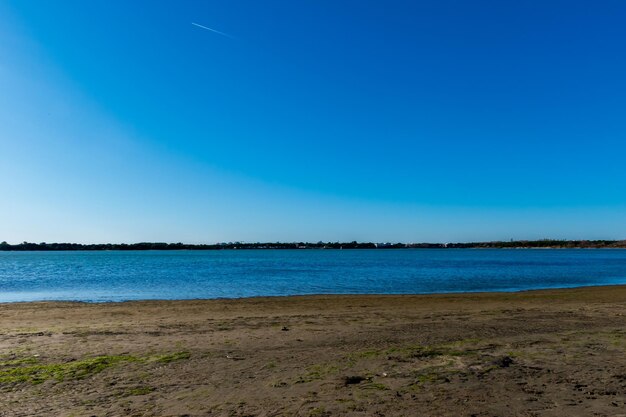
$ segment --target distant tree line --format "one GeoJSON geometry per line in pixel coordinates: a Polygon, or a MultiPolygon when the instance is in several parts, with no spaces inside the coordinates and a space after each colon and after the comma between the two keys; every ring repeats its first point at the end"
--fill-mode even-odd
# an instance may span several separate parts
{"type": "Polygon", "coordinates": [[[4,241],[0,243],[0,251],[92,251],[115,250],[213,250],[236,249],[388,249],[411,248],[431,249],[486,248],[620,248],[626,248],[626,240],[557,240],[546,239],[530,241],[528,240],[514,241],[473,242],[463,243],[394,243],[350,242],[294,242],[252,243],[234,242],[211,244],[194,244],[151,242],[112,244],[45,243],[47,242],[35,243],[25,242],[13,245],[4,241]]]}
{"type": "MultiPolygon", "coordinates": [[[[562,248],[626,248],[626,240],[566,240],[545,239],[541,240],[500,241],[486,242],[452,243],[441,245],[447,248],[562,248]]],[[[421,247],[419,243],[410,247],[421,247]]]]}

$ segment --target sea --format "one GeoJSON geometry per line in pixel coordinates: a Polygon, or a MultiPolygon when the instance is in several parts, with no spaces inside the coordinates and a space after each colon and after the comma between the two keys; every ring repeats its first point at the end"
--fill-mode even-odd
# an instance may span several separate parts
{"type": "Polygon", "coordinates": [[[18,302],[52,300],[66,300],[90,302],[112,302],[130,300],[165,299],[202,299],[319,294],[411,294],[512,291],[617,284],[626,284],[626,250],[614,249],[441,249],[268,250],[143,251],[0,252],[0,302],[18,302]]]}

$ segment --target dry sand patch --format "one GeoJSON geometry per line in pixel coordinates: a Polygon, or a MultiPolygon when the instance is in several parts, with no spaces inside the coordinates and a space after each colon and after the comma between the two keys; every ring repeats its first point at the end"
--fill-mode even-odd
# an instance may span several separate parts
{"type": "Polygon", "coordinates": [[[0,305],[0,416],[60,415],[65,416],[282,416],[363,416],[613,416],[626,413],[626,287],[616,286],[516,293],[415,296],[324,296],[192,301],[155,301],[97,304],[73,303],[21,303],[0,305]]]}

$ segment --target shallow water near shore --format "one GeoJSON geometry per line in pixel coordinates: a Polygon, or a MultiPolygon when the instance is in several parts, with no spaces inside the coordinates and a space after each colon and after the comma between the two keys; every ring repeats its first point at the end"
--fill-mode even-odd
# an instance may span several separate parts
{"type": "Polygon", "coordinates": [[[0,302],[55,300],[69,300],[93,302],[158,299],[234,298],[242,297],[318,294],[418,294],[456,292],[507,291],[599,285],[626,284],[626,250],[491,250],[449,249],[437,250],[401,249],[397,250],[233,250],[211,251],[116,251],[82,252],[0,252],[0,302]]]}

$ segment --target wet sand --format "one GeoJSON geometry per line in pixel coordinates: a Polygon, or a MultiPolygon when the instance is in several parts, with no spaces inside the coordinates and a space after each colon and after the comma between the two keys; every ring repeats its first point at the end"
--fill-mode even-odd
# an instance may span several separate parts
{"type": "Polygon", "coordinates": [[[0,304],[0,416],[335,416],[626,416],[626,286],[506,293],[409,296],[318,296],[188,301],[155,301],[97,304],[51,302],[0,304]]]}

